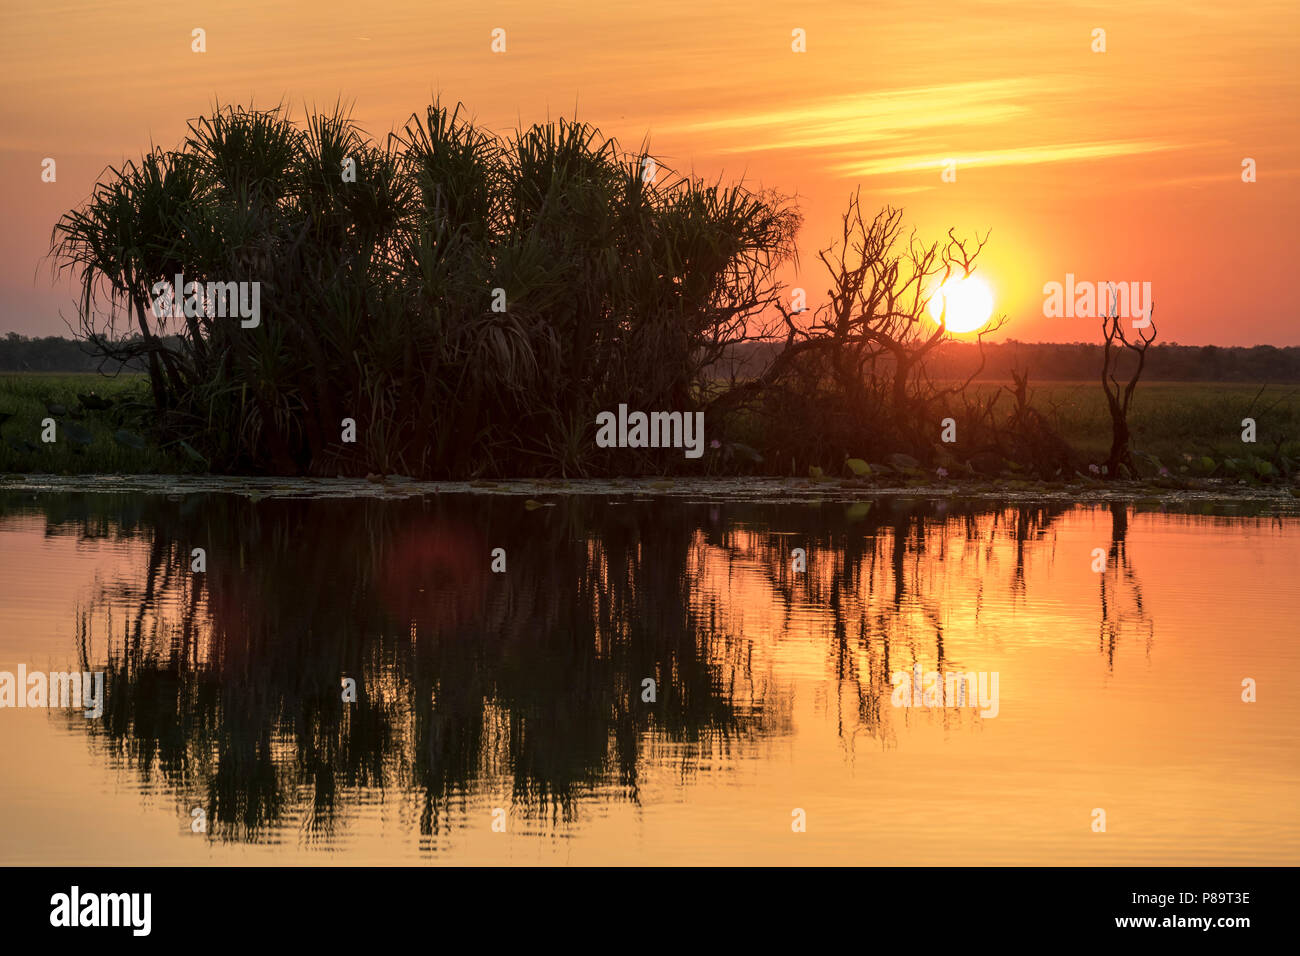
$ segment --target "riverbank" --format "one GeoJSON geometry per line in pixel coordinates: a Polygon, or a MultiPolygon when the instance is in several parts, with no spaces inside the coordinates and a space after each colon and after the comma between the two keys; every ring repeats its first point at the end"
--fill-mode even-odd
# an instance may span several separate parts
{"type": "Polygon", "coordinates": [[[1172,488],[1141,482],[1103,482],[1045,483],[996,479],[955,482],[870,483],[854,481],[737,477],[733,478],[473,481],[419,481],[397,475],[375,480],[312,478],[291,479],[262,477],[131,475],[98,476],[0,475],[0,493],[147,493],[165,495],[231,494],[252,500],[304,498],[397,499],[469,493],[522,498],[521,507],[530,510],[552,506],[570,497],[600,497],[617,501],[661,498],[703,502],[799,503],[866,504],[904,501],[908,499],[1077,503],[1131,502],[1138,510],[1189,510],[1212,514],[1263,514],[1300,515],[1300,497],[1290,488],[1203,480],[1194,488],[1172,488]]]}
{"type": "MultiPolygon", "coordinates": [[[[1131,416],[1134,449],[1144,481],[1135,483],[1146,493],[1218,491],[1240,498],[1246,488],[1297,487],[1296,465],[1300,458],[1300,390],[1293,386],[1163,382],[1140,386],[1131,416]],[[1242,441],[1243,419],[1256,421],[1256,441],[1242,441]]],[[[151,402],[146,375],[120,375],[20,373],[0,376],[0,437],[0,474],[84,476],[203,475],[209,466],[200,454],[185,442],[159,443],[150,434],[151,402]],[[44,442],[41,437],[50,417],[56,422],[55,442],[44,442]],[[87,409],[83,397],[109,403],[107,408],[87,409]]],[[[1104,396],[1095,382],[1043,383],[1030,389],[1031,402],[1062,437],[1088,461],[1105,461],[1110,427],[1104,396]]],[[[963,475],[961,445],[952,446],[951,476],[872,460],[873,488],[947,485],[980,493],[999,482],[1019,492],[1031,487],[1050,492],[1058,486],[1027,479],[1012,462],[982,462],[984,475],[963,475]]],[[[666,476],[645,481],[770,481],[777,462],[751,462],[738,452],[713,460],[720,454],[710,448],[702,467],[716,469],[713,477],[666,476]],[[718,475],[719,471],[736,471],[743,460],[750,471],[769,471],[766,477],[718,475]]],[[[833,482],[853,474],[841,461],[821,463],[824,481],[833,482]]],[[[986,402],[1003,387],[990,383],[972,385],[972,397],[986,402]]],[[[1089,479],[1076,479],[1059,487],[1093,487],[1089,479]]],[[[684,467],[692,463],[678,455],[666,467],[684,467]]],[[[999,407],[1010,405],[1009,397],[1002,394],[999,407]]]]}

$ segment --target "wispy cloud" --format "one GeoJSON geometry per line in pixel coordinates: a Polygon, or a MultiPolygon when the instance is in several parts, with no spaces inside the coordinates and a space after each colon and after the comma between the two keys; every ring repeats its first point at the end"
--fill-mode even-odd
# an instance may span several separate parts
{"type": "Polygon", "coordinates": [[[956,160],[960,167],[1060,163],[1135,155],[1179,148],[1179,144],[1152,138],[1061,141],[1023,146],[1027,138],[1049,137],[1065,125],[1059,113],[1042,120],[1028,103],[1034,102],[1043,113],[1044,98],[1060,103],[1076,92],[1080,81],[1071,77],[1029,76],[868,92],[826,98],[820,101],[703,120],[676,127],[681,132],[714,139],[717,152],[749,154],[783,150],[813,151],[821,169],[840,177],[863,177],[939,168],[948,160],[956,160]],[[952,139],[957,134],[968,144],[973,136],[990,147],[953,155],[952,139]]]}
{"type": "MultiPolygon", "coordinates": [[[[1219,170],[1211,173],[1164,179],[1156,184],[1162,187],[1172,187],[1176,188],[1189,187],[1197,188],[1214,185],[1237,187],[1242,183],[1240,168],[1232,167],[1225,170],[1219,170]]],[[[1268,174],[1270,179],[1294,178],[1300,175],[1300,168],[1282,168],[1280,169],[1270,169],[1268,174]]]]}
{"type": "MultiPolygon", "coordinates": [[[[931,128],[964,125],[985,125],[1006,122],[1027,112],[1024,106],[1012,101],[1018,93],[1028,92],[1030,80],[1019,78],[857,93],[831,97],[816,103],[791,104],[781,109],[735,114],[682,125],[666,131],[690,133],[722,133],[736,136],[736,141],[724,150],[738,152],[834,145],[902,138],[910,132],[931,128]]],[[[1044,90],[1040,82],[1032,87],[1037,93],[1044,90]]]]}
{"type": "Polygon", "coordinates": [[[970,155],[948,156],[936,156],[932,153],[923,155],[898,155],[863,161],[859,158],[830,166],[830,171],[846,176],[878,176],[901,172],[942,168],[945,163],[954,160],[959,168],[981,165],[988,166],[1008,166],[1066,162],[1149,153],[1179,148],[1174,144],[1155,141],[1131,140],[1127,141],[1051,144],[986,151],[970,155]]]}
{"type": "Polygon", "coordinates": [[[907,195],[929,191],[937,187],[930,185],[915,185],[911,186],[904,186],[880,188],[874,190],[874,194],[879,195],[907,195]]]}

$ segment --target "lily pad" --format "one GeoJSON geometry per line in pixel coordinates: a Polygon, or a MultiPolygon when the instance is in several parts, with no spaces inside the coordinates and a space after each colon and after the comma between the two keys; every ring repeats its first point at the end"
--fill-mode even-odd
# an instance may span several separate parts
{"type": "Polygon", "coordinates": [[[117,443],[127,447],[142,451],[146,446],[145,439],[139,435],[126,429],[118,429],[114,434],[114,438],[117,443]]]}
{"type": "Polygon", "coordinates": [[[93,441],[93,434],[86,427],[74,422],[69,422],[64,424],[63,429],[63,433],[69,441],[76,445],[85,446],[89,446],[93,441]]]}
{"type": "Polygon", "coordinates": [[[845,515],[847,521],[854,522],[864,519],[869,513],[873,503],[869,501],[863,501],[861,502],[856,502],[846,508],[845,515]]]}
{"type": "Polygon", "coordinates": [[[744,459],[754,463],[762,463],[764,459],[762,455],[751,447],[745,444],[736,442],[726,444],[725,450],[728,456],[733,455],[738,458],[744,459]]]}
{"type": "Polygon", "coordinates": [[[207,464],[207,459],[187,442],[183,440],[178,443],[189,459],[198,463],[207,464]]]}

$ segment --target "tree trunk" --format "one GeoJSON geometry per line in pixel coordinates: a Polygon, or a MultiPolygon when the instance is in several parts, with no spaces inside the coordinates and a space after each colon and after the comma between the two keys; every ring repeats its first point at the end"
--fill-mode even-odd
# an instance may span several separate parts
{"type": "Polygon", "coordinates": [[[1106,464],[1108,477],[1117,477],[1119,473],[1118,468],[1122,464],[1129,469],[1130,474],[1134,474],[1134,466],[1129,445],[1130,433],[1125,414],[1113,401],[1110,408],[1112,421],[1112,444],[1106,464]]]}

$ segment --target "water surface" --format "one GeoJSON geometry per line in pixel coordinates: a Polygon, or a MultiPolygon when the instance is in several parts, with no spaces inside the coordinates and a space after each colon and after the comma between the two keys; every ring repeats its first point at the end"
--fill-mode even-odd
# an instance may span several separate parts
{"type": "Polygon", "coordinates": [[[212,491],[176,494],[0,491],[0,670],[104,670],[106,711],[97,721],[64,710],[0,709],[0,863],[372,863],[1295,864],[1300,858],[1299,519],[1104,503],[925,500],[738,502],[594,495],[526,503],[524,496],[456,494],[388,499],[248,498],[212,491]],[[926,671],[998,674],[997,716],[968,706],[895,707],[893,674],[926,671]],[[206,571],[191,572],[192,549],[206,549],[206,571]],[[1245,678],[1257,681],[1257,702],[1242,702],[1245,678]],[[793,549],[807,553],[807,571],[792,569],[793,549]],[[356,681],[357,700],[343,702],[343,680],[356,681]],[[1106,833],[1092,831],[1096,808],[1106,811],[1106,833]],[[491,571],[499,547],[507,570],[491,571]],[[800,809],[807,832],[791,830],[800,809]]]}

